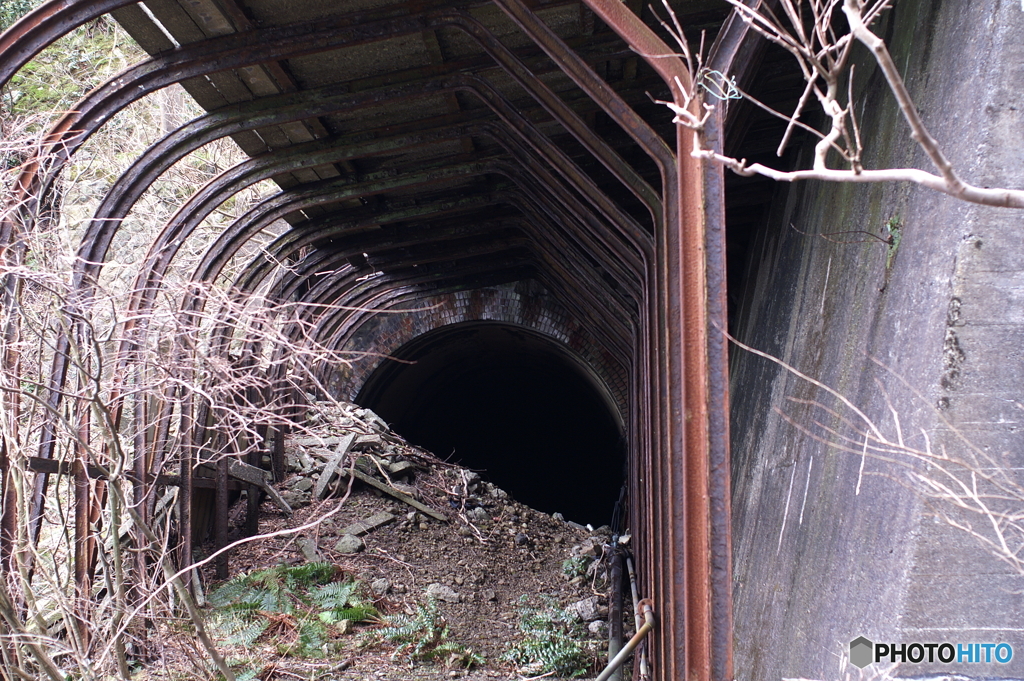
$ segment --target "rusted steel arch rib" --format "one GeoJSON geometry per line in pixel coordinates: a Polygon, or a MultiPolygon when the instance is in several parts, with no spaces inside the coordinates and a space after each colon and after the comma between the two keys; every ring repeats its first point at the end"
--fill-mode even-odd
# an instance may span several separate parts
{"type": "MultiPolygon", "coordinates": [[[[596,327],[614,331],[616,351],[622,351],[628,347],[632,329],[628,321],[631,317],[627,305],[615,296],[603,295],[599,280],[588,267],[578,264],[569,268],[556,254],[563,256],[567,254],[538,247],[535,257],[544,267],[543,272],[549,272],[562,282],[562,287],[568,294],[567,299],[586,301],[587,305],[580,319],[588,319],[597,322],[596,327]]],[[[335,298],[339,294],[328,277],[315,285],[302,300],[314,300],[319,304],[338,302],[346,307],[351,304],[344,298],[335,298]],[[336,296],[328,299],[322,296],[336,296]]],[[[527,220],[527,231],[544,231],[549,226],[542,223],[535,227],[527,220]]],[[[379,284],[374,280],[368,280],[370,284],[379,284]]],[[[337,260],[333,258],[325,264],[337,260]]],[[[528,216],[536,220],[537,216],[528,216]]]]}
{"type": "MultiPolygon", "coordinates": [[[[601,281],[595,279],[586,290],[593,291],[600,290],[601,281]]],[[[618,306],[612,303],[613,302],[609,300],[603,303],[603,309],[611,309],[618,306]]],[[[586,263],[580,262],[577,266],[577,271],[574,271],[578,278],[580,272],[586,267],[586,263]]],[[[624,309],[619,316],[612,318],[624,318],[630,314],[624,309]]],[[[542,232],[550,238],[550,237],[554,231],[550,228],[542,232]]],[[[560,252],[564,254],[566,248],[568,248],[567,245],[560,248],[555,249],[555,252],[560,252]]],[[[274,298],[278,298],[282,295],[271,291],[270,296],[274,298]]],[[[322,267],[326,266],[325,263],[317,262],[315,267],[322,267]]],[[[567,274],[566,279],[572,279],[571,274],[567,274]]],[[[548,253],[552,251],[552,249],[548,249],[548,253]]],[[[608,324],[607,320],[603,323],[608,324]]],[[[265,215],[263,219],[267,219],[265,215]]],[[[594,315],[592,311],[590,315],[594,315]]]]}
{"type": "MultiPolygon", "coordinates": [[[[640,368],[640,390],[634,409],[636,438],[632,440],[633,482],[632,497],[638,501],[633,507],[641,510],[655,508],[660,517],[653,520],[660,528],[665,525],[666,505],[656,503],[656,499],[668,498],[659,489],[668,472],[663,468],[664,456],[652,456],[655,447],[662,448],[674,438],[672,421],[682,409],[682,389],[672,378],[665,385],[665,377],[671,377],[672,366],[682,355],[681,348],[669,331],[668,310],[679,310],[679,304],[669,289],[673,279],[669,235],[678,233],[681,219],[677,209],[680,197],[678,158],[685,153],[679,147],[675,155],[625,103],[616,100],[607,85],[552,32],[517,0],[495,0],[498,5],[586,92],[644,148],[659,167],[662,177],[664,213],[662,221],[656,221],[657,257],[649,273],[647,302],[643,336],[639,339],[641,354],[648,363],[640,368]],[[653,483],[643,486],[644,498],[640,500],[636,483],[641,470],[653,483]],[[676,413],[669,413],[669,400],[662,398],[669,394],[676,413]],[[641,458],[646,458],[646,466],[638,468],[641,458]]],[[[652,546],[655,553],[663,552],[670,543],[641,535],[641,546],[652,546]]],[[[614,22],[597,11],[603,20],[615,29],[614,22]]],[[[675,445],[667,444],[667,450],[680,449],[678,437],[675,445]]],[[[616,12],[630,12],[620,2],[616,12]]],[[[661,580],[667,571],[662,570],[656,576],[661,580]]],[[[672,630],[673,622],[660,630],[672,630]]],[[[637,528],[642,532],[653,524],[637,528]]]]}
{"type": "Polygon", "coordinates": [[[548,170],[547,166],[520,145],[503,129],[492,126],[487,126],[493,134],[492,138],[502,145],[520,167],[529,171],[527,175],[511,175],[514,169],[510,166],[506,176],[514,181],[533,184],[535,188],[532,194],[539,198],[549,193],[554,195],[555,201],[547,203],[560,213],[565,220],[573,219],[585,229],[568,231],[566,236],[579,242],[582,247],[596,259],[635,297],[641,296],[646,265],[632,252],[616,251],[616,242],[606,237],[607,225],[591,212],[565,183],[559,180],[576,178],[561,178],[548,170]],[[534,182],[535,177],[544,178],[543,182],[534,182]]]}
{"type": "Polygon", "coordinates": [[[73,2],[66,0],[50,0],[27,14],[0,35],[0,87],[6,84],[10,78],[44,48],[76,28],[113,10],[134,3],[138,0],[77,0],[73,2]]]}
{"type": "MultiPolygon", "coordinates": [[[[149,255],[146,259],[147,265],[136,284],[136,291],[143,292],[130,309],[130,314],[145,310],[155,294],[155,288],[175,255],[178,248],[203,218],[226,198],[241,188],[228,183],[227,187],[208,190],[201,190],[182,206],[151,246],[149,255]],[[158,255],[158,260],[151,259],[158,255]]],[[[233,238],[237,231],[235,225],[245,227],[252,223],[250,233],[255,233],[257,225],[267,225],[266,219],[252,220],[265,206],[285,201],[286,192],[252,209],[225,232],[229,239],[226,246],[233,244],[237,247],[241,243],[233,238]]],[[[227,178],[237,178],[236,183],[251,183],[263,176],[275,174],[280,171],[276,164],[261,168],[253,159],[235,167],[247,166],[254,167],[259,171],[249,176],[245,173],[228,171],[227,178]]],[[[389,180],[402,181],[399,177],[372,184],[362,183],[367,189],[366,193],[352,195],[369,195],[377,191],[386,191],[391,188],[389,180]]],[[[494,159],[494,169],[504,169],[506,175],[515,180],[521,176],[514,168],[494,159]]],[[[574,202],[574,197],[561,190],[561,200],[572,206],[580,214],[584,214],[584,207],[574,202]]],[[[619,270],[619,277],[623,285],[630,286],[629,270],[619,270]]],[[[550,177],[546,191],[557,191],[561,189],[554,177],[550,177]]],[[[327,186],[329,190],[341,185],[354,184],[347,181],[332,180],[327,186]]],[[[606,261],[606,265],[613,272],[619,269],[615,260],[606,261]]],[[[531,172],[542,173],[542,167],[530,167],[531,172]]],[[[597,246],[592,242],[584,246],[593,249],[597,246]]],[[[219,249],[223,246],[219,241],[213,247],[219,249]]],[[[442,167],[432,170],[436,172],[444,172],[442,167]]],[[[634,270],[640,264],[634,263],[634,270]]]]}
{"type": "MultiPolygon", "coordinates": [[[[65,35],[102,15],[138,2],[138,0],[49,0],[24,16],[0,36],[0,87],[7,83],[9,79],[43,49],[65,35]]],[[[331,18],[332,25],[336,27],[368,20],[377,20],[402,13],[390,8],[356,12],[331,18]]],[[[420,0],[417,4],[422,10],[450,8],[454,5],[466,9],[487,4],[481,0],[420,0]]],[[[544,6],[554,6],[561,3],[549,2],[544,6]]]]}
{"type": "MultiPolygon", "coordinates": [[[[225,172],[194,195],[176,212],[194,222],[200,220],[229,194],[253,183],[289,169],[354,158],[461,136],[486,133],[498,140],[507,147],[513,143],[506,130],[489,123],[479,125],[432,131],[390,139],[374,140],[336,149],[332,140],[327,139],[294,146],[275,153],[253,158],[225,172]]],[[[516,118],[514,111],[487,83],[471,78],[464,84],[462,78],[455,78],[461,88],[479,95],[482,88],[489,95],[482,100],[502,115],[509,117],[508,128],[529,141],[534,149],[544,153],[547,161],[561,170],[564,178],[568,180],[602,211],[612,226],[632,237],[629,241],[642,247],[649,244],[647,236],[631,217],[624,213],[600,191],[575,163],[524,119],[516,118]]],[[[606,248],[622,257],[621,245],[603,237],[606,248]]],[[[221,239],[235,239],[236,227],[232,226],[212,248],[219,250],[221,239]]],[[[178,232],[163,239],[169,241],[181,238],[178,232]]],[[[602,230],[600,224],[594,232],[600,239],[602,230]]],[[[635,270],[642,267],[638,261],[629,266],[635,270]]],[[[108,217],[102,224],[111,223],[108,217]]],[[[160,243],[156,248],[165,248],[160,243]]]]}
{"type": "MultiPolygon", "coordinates": [[[[296,196],[307,199],[311,205],[322,202],[323,190],[325,186],[336,190],[335,195],[338,201],[356,196],[367,195],[394,188],[395,183],[392,177],[381,180],[354,184],[345,180],[332,180],[297,188],[285,195],[295,200],[296,196]]],[[[135,311],[148,309],[157,292],[157,283],[168,265],[175,248],[161,254],[151,248],[146,257],[147,267],[140,273],[135,290],[129,303],[130,317],[135,311]]],[[[468,175],[476,175],[486,171],[488,163],[476,162],[454,167],[441,168],[433,172],[420,173],[401,179],[409,185],[433,183],[468,175]]],[[[59,403],[63,383],[69,367],[68,339],[66,334],[61,334],[54,357],[49,386],[48,399],[59,403]]],[[[46,473],[36,476],[32,499],[32,532],[38,532],[47,479],[46,473]]],[[[39,450],[41,458],[51,459],[56,444],[53,435],[53,423],[48,418],[43,424],[39,450]]],[[[124,329],[125,338],[121,347],[121,356],[126,357],[133,342],[137,342],[135,335],[141,329],[142,323],[137,316],[124,329]]],[[[273,199],[267,203],[273,204],[273,199]]]]}
{"type": "Polygon", "coordinates": [[[471,273],[486,271],[490,266],[496,270],[529,265],[531,274],[539,269],[533,253],[525,249],[518,255],[499,254],[495,256],[464,260],[457,269],[448,264],[448,272],[440,272],[437,263],[392,274],[385,273],[366,280],[359,272],[347,267],[324,279],[316,292],[312,292],[301,299],[300,312],[306,319],[292,321],[287,335],[295,343],[302,335],[319,342],[333,337],[332,326],[343,323],[353,314],[360,314],[360,310],[372,307],[374,295],[385,295],[392,290],[419,285],[431,286],[450,278],[460,279],[471,273]],[[342,306],[356,308],[356,310],[341,309],[342,306]]]}
{"type": "MultiPolygon", "coordinates": [[[[295,288],[313,272],[331,269],[336,262],[346,260],[350,253],[338,254],[332,251],[314,253],[303,262],[287,269],[277,283],[265,294],[270,298],[276,300],[292,300],[295,288]]],[[[622,309],[617,313],[609,316],[608,312],[622,305],[609,299],[603,302],[595,311],[591,310],[586,316],[591,317],[605,317],[602,322],[613,328],[620,320],[629,318],[628,309],[622,309]]],[[[580,277],[588,275],[589,267],[584,263],[579,263],[576,257],[572,258],[578,262],[576,271],[563,273],[564,277],[570,281],[577,282],[580,277]]],[[[546,220],[534,233],[550,240],[555,231],[554,226],[546,220]]],[[[586,299],[595,289],[599,288],[600,280],[589,279],[583,288],[582,298],[586,299]]],[[[274,259],[281,262],[299,247],[294,242],[288,252],[278,252],[274,259]]],[[[545,253],[557,252],[562,254],[571,253],[569,244],[565,244],[562,250],[547,248],[545,253]]],[[[329,291],[332,284],[320,283],[321,288],[329,291]]],[[[621,335],[629,335],[628,329],[623,328],[621,335]]],[[[359,253],[361,250],[352,249],[351,253],[359,253]]],[[[556,259],[555,267],[562,267],[556,259]]],[[[335,276],[343,276],[345,272],[340,272],[335,276]]],[[[324,300],[317,300],[317,304],[323,304],[324,300]]],[[[578,296],[582,292],[576,290],[578,296]]],[[[307,296],[314,295],[310,291],[307,296]]]]}
{"type": "Polygon", "coordinates": [[[512,130],[552,167],[557,169],[564,178],[571,179],[577,190],[582,194],[620,231],[631,247],[637,250],[646,262],[652,256],[653,240],[635,220],[614,203],[574,161],[521,114],[486,81],[478,77],[468,76],[460,79],[459,88],[475,95],[495,112],[506,124],[507,128],[500,132],[507,135],[507,130],[512,130]]]}
{"type": "MultiPolygon", "coordinates": [[[[467,215],[498,204],[498,200],[486,195],[476,195],[465,198],[439,201],[424,205],[406,206],[392,209],[367,211],[364,216],[356,218],[343,218],[330,213],[294,226],[264,248],[264,255],[250,260],[234,283],[238,290],[252,291],[269,271],[279,266],[279,256],[286,258],[302,248],[357,232],[365,233],[368,228],[381,227],[390,223],[414,220],[434,220],[453,215],[467,215]]],[[[220,277],[223,268],[237,253],[244,243],[265,229],[263,221],[257,223],[233,224],[218,237],[193,272],[191,280],[195,282],[213,282],[220,277]]],[[[197,300],[182,305],[183,311],[200,304],[197,300]]]]}
{"type": "MultiPolygon", "coordinates": [[[[591,279],[589,267],[575,265],[568,267],[559,259],[552,256],[552,250],[542,251],[543,259],[550,264],[552,271],[559,272],[569,293],[577,295],[583,300],[597,300],[586,316],[610,328],[621,327],[621,332],[616,334],[620,338],[630,338],[631,330],[626,326],[621,326],[632,318],[628,305],[624,308],[622,302],[616,302],[614,297],[594,298],[603,287],[596,287],[596,281],[591,279]]],[[[536,223],[533,228],[542,234],[552,230],[553,225],[545,213],[527,204],[519,208],[527,218],[536,223]]],[[[322,290],[330,290],[330,284],[321,284],[322,290]]],[[[274,294],[289,297],[285,292],[280,293],[275,289],[274,294]]],[[[515,199],[521,199],[517,194],[515,199]]]]}
{"type": "Polygon", "coordinates": [[[428,95],[445,88],[447,84],[443,82],[406,85],[353,94],[333,92],[336,88],[331,86],[301,93],[263,98],[242,104],[224,108],[198,118],[174,131],[147,149],[110,189],[87,228],[79,255],[87,263],[103,263],[110,240],[120,221],[155,180],[175,163],[207,143],[239,132],[377,104],[389,100],[428,95]]]}
{"type": "MultiPolygon", "coordinates": [[[[228,256],[246,240],[269,224],[266,219],[252,219],[260,209],[256,207],[226,229],[208,251],[218,261],[223,261],[222,253],[228,256]]],[[[199,192],[178,211],[179,215],[187,216],[188,223],[197,224],[227,195],[234,193],[240,187],[232,187],[230,183],[216,194],[199,192]]],[[[184,229],[167,230],[152,246],[152,250],[166,256],[165,261],[168,265],[173,255],[174,243],[179,243],[190,230],[186,224],[184,229]]],[[[229,171],[229,177],[237,178],[236,183],[245,179],[255,181],[262,175],[272,174],[280,170],[275,166],[260,168],[260,174],[246,178],[246,173],[229,171]]],[[[542,164],[529,165],[533,173],[546,175],[546,190],[558,190],[559,184],[554,176],[547,176],[542,164]]],[[[561,200],[574,208],[577,215],[586,215],[585,207],[574,202],[575,198],[562,191],[561,200]]],[[[630,286],[630,278],[627,271],[621,271],[620,280],[623,285],[630,286]]],[[[630,265],[635,277],[643,278],[636,271],[643,266],[637,261],[630,265]]],[[[503,131],[488,125],[489,132],[503,135],[503,131]]],[[[217,275],[211,271],[202,275],[203,280],[217,275]]],[[[584,245],[593,252],[597,245],[592,242],[584,245]]],[[[240,165],[252,164],[256,166],[254,159],[240,165]]],[[[606,260],[615,270],[615,262],[606,260]]],[[[503,140],[507,144],[511,144],[511,140],[503,140]]],[[[400,140],[395,144],[406,144],[400,140]]],[[[139,288],[150,288],[147,284],[139,288]]],[[[464,129],[457,134],[466,133],[464,129]]],[[[635,295],[640,292],[634,288],[635,295]]],[[[525,165],[528,161],[520,161],[525,165]]]]}
{"type": "MultiPolygon", "coordinates": [[[[548,219],[546,214],[530,206],[528,202],[523,202],[523,193],[509,194],[504,200],[509,203],[517,206],[522,213],[530,215],[536,220],[543,218],[542,226],[538,226],[534,232],[534,237],[543,247],[547,241],[545,252],[562,254],[569,258],[577,269],[580,276],[586,275],[590,270],[590,266],[576,254],[576,249],[569,243],[558,238],[559,228],[556,223],[548,219]],[[551,243],[554,238],[555,242],[551,243]]],[[[603,309],[611,310],[616,308],[620,308],[613,318],[617,319],[626,319],[632,317],[628,306],[621,308],[622,302],[614,304],[608,299],[603,309]]],[[[290,299],[290,294],[276,287],[271,289],[269,295],[277,299],[290,299]]],[[[275,255],[275,260],[283,261],[290,253],[280,252],[275,255]]],[[[304,276],[302,270],[296,270],[294,275],[287,272],[283,275],[290,279],[294,276],[304,276]]],[[[590,286],[595,286],[601,283],[599,278],[591,281],[590,286]]],[[[294,246],[290,251],[294,252],[294,246]]]]}
{"type": "MultiPolygon", "coordinates": [[[[329,349],[338,350],[344,339],[338,336],[346,326],[350,326],[357,319],[372,315],[379,307],[376,300],[388,300],[393,295],[396,284],[395,275],[385,275],[368,280],[358,281],[357,273],[349,271],[335,277],[336,281],[325,282],[315,298],[306,298],[305,302],[320,305],[340,305],[350,309],[330,309],[317,323],[314,337],[326,344],[326,339],[337,338],[329,349]],[[350,288],[345,288],[345,282],[350,282],[350,288]],[[338,297],[344,291],[343,297],[338,297]]],[[[590,306],[590,310],[579,307],[577,301],[587,299],[581,296],[571,273],[558,272],[548,266],[540,266],[535,277],[543,279],[550,290],[559,295],[558,300],[571,310],[575,307],[579,320],[589,319],[601,322],[600,317],[595,317],[594,312],[603,308],[590,306]]],[[[629,343],[621,341],[622,335],[617,333],[618,340],[605,332],[610,328],[600,323],[589,326],[590,330],[610,352],[617,354],[629,351],[629,343]]],[[[404,286],[411,286],[413,282],[420,282],[429,289],[438,280],[427,273],[415,273],[409,269],[410,278],[402,280],[404,286]]]]}
{"type": "MultiPolygon", "coordinates": [[[[642,177],[582,121],[570,107],[529,71],[522,62],[485,27],[470,16],[457,11],[426,13],[354,26],[323,28],[340,22],[323,21],[234,34],[191,44],[143,62],[115,77],[89,94],[55,125],[49,133],[50,148],[43,152],[55,156],[49,168],[55,173],[91,134],[123,107],[151,92],[177,81],[273,60],[285,59],[447,26],[460,29],[470,36],[521,86],[654,213],[658,212],[659,198],[642,177]]],[[[34,172],[18,181],[23,186],[35,185],[34,172]]]]}
{"type": "MultiPolygon", "coordinates": [[[[431,94],[454,87],[453,78],[458,79],[462,74],[448,73],[426,82],[411,82],[350,93],[348,81],[302,92],[261,98],[248,102],[230,105],[204,115],[184,125],[150,147],[118,179],[105,196],[82,240],[86,250],[79,254],[85,262],[99,262],[103,260],[110,234],[100,234],[103,228],[123,217],[153,181],[169,167],[192,151],[211,141],[240,132],[379,104],[384,101],[395,100],[431,94]]],[[[457,117],[467,123],[477,117],[471,112],[464,112],[457,117]]],[[[469,80],[486,82],[478,76],[469,76],[469,80]]],[[[497,68],[491,59],[491,68],[497,68]]]]}
{"type": "MultiPolygon", "coordinates": [[[[441,138],[445,134],[440,131],[428,131],[419,136],[413,135],[395,140],[376,140],[352,147],[348,147],[344,152],[348,158],[354,158],[372,152],[381,153],[397,146],[405,146],[422,141],[424,143],[441,138]]],[[[277,164],[285,163],[287,159],[297,159],[306,154],[308,150],[317,150],[319,154],[308,157],[301,165],[311,165],[336,160],[332,155],[342,153],[330,151],[331,140],[319,140],[305,144],[289,147],[272,160],[277,164]]],[[[512,128],[524,136],[523,130],[532,134],[534,149],[544,150],[545,146],[554,147],[549,157],[555,156],[563,167],[568,167],[565,173],[570,174],[575,182],[584,182],[590,179],[544,137],[526,121],[520,119],[511,122],[518,124],[512,128]]],[[[601,200],[605,198],[605,215],[618,224],[628,224],[632,221],[631,217],[617,210],[613,203],[608,202],[599,189],[591,184],[588,188],[587,194],[593,203],[601,204],[601,200]]],[[[256,158],[226,172],[217,180],[218,184],[223,180],[234,178],[233,190],[230,184],[221,190],[221,194],[240,188],[239,179],[246,177],[248,168],[255,169],[260,163],[260,159],[256,158]]],[[[214,253],[219,260],[223,242],[233,243],[233,249],[242,246],[237,236],[240,230],[236,225],[231,225],[208,252],[207,259],[214,253]]],[[[200,194],[194,196],[189,202],[197,205],[185,205],[178,213],[200,218],[205,214],[200,205],[205,199],[202,189],[200,194]]],[[[250,170],[250,183],[282,169],[279,164],[261,169],[258,176],[255,170],[250,170]]],[[[639,226],[633,224],[633,235],[643,241],[646,236],[639,226]]],[[[507,115],[509,108],[504,100],[488,102],[496,109],[500,109],[504,103],[507,115]]],[[[492,125],[486,124],[491,133],[505,136],[505,132],[492,125]]],[[[460,136],[467,130],[457,130],[453,135],[460,136]]],[[[475,93],[479,91],[474,88],[468,88],[475,93]]],[[[201,279],[206,279],[209,274],[204,274],[201,279]]],[[[249,234],[255,230],[249,229],[249,234]]]]}
{"type": "MultiPolygon", "coordinates": [[[[266,294],[269,298],[277,300],[293,300],[295,290],[312,272],[331,269],[335,263],[345,259],[345,255],[337,256],[332,253],[314,253],[303,262],[284,272],[277,282],[266,294]]],[[[601,320],[601,326],[614,327],[630,316],[627,310],[621,310],[617,313],[609,314],[617,305],[611,300],[597,303],[586,311],[582,311],[581,317],[601,320]]],[[[594,290],[601,288],[591,281],[587,281],[581,286],[579,280],[581,274],[586,275],[587,269],[562,272],[562,278],[575,286],[570,288],[567,299],[572,299],[573,294],[584,300],[591,299],[594,290]]],[[[334,279],[348,277],[347,271],[339,271],[318,284],[321,290],[330,293],[334,285],[328,281],[333,275],[334,279]]],[[[533,218],[541,222],[537,229],[544,233],[552,231],[552,225],[548,223],[544,215],[534,215],[533,218]]],[[[628,338],[632,332],[624,326],[617,335],[621,338],[628,338]]],[[[336,302],[334,298],[316,298],[314,302],[320,304],[336,302]]],[[[306,292],[303,300],[309,302],[313,292],[306,292]]],[[[625,342],[617,340],[614,344],[621,350],[625,342]]],[[[554,269],[561,269],[561,264],[556,261],[554,269]]],[[[330,295],[337,296],[337,290],[330,295]]]]}
{"type": "MultiPolygon", "coordinates": [[[[355,306],[362,308],[368,304],[367,295],[385,295],[392,280],[377,277],[366,283],[357,283],[360,273],[349,269],[341,269],[328,277],[319,289],[304,296],[301,302],[309,306],[309,316],[302,322],[307,329],[311,320],[315,321],[319,329],[329,329],[319,331],[317,337],[330,336],[334,333],[328,330],[343,322],[352,315],[365,314],[361,309],[343,309],[355,306]],[[337,309],[328,309],[336,306],[343,306],[337,309]],[[362,288],[352,290],[356,285],[362,288]]],[[[561,300],[579,319],[600,319],[600,311],[591,305],[582,306],[578,301],[572,298],[573,291],[567,291],[564,273],[554,274],[545,269],[535,276],[543,276],[548,279],[551,290],[564,296],[561,300]],[[551,281],[559,281],[558,285],[550,284],[551,281]]],[[[601,338],[603,344],[614,352],[622,352],[624,344],[610,334],[611,325],[596,325],[593,330],[596,336],[601,338]]],[[[325,258],[319,265],[329,265],[341,260],[341,256],[334,258],[325,258]]],[[[405,268],[411,275],[417,269],[405,268]]],[[[425,282],[436,281],[427,278],[425,282]]]]}
{"type": "MultiPolygon", "coordinates": [[[[379,212],[375,211],[365,216],[346,220],[334,215],[323,216],[298,225],[279,237],[266,248],[267,257],[253,259],[235,281],[234,286],[241,291],[254,291],[260,282],[290,256],[288,255],[320,239],[343,234],[347,231],[392,222],[420,218],[430,215],[455,213],[498,204],[502,200],[489,195],[439,201],[428,205],[405,207],[379,212]]],[[[195,276],[210,280],[209,273],[219,269],[224,265],[207,259],[200,265],[202,274],[198,267],[195,276]]],[[[225,249],[218,259],[229,250],[225,249]]]]}
{"type": "Polygon", "coordinates": [[[675,159],[673,152],[656,132],[583,60],[571,49],[520,0],[492,0],[495,4],[511,18],[529,38],[549,55],[558,67],[599,105],[652,158],[662,171],[663,176],[666,169],[674,165],[675,159]]]}

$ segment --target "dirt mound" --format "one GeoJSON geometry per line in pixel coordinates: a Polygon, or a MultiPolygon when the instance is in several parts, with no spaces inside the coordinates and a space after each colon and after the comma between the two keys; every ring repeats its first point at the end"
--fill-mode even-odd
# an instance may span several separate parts
{"type": "Polygon", "coordinates": [[[316,678],[521,678],[541,671],[541,663],[503,659],[512,644],[521,639],[523,616],[543,611],[569,615],[595,666],[607,651],[607,570],[601,558],[612,533],[606,527],[595,530],[525,507],[475,472],[445,463],[399,438],[373,413],[350,404],[322,403],[310,412],[305,433],[285,439],[288,476],[276,486],[283,500],[295,510],[289,514],[271,500],[262,503],[260,530],[267,536],[240,549],[231,558],[232,575],[278,566],[324,561],[339,566],[343,574],[361,582],[384,620],[397,613],[412,615],[426,602],[435,603],[454,641],[486,659],[469,670],[447,669],[443,664],[410,666],[406,655],[392,656],[397,646],[385,644],[367,649],[356,635],[334,647],[330,661],[277,660],[275,669],[291,669],[279,677],[267,666],[260,678],[291,678],[307,669],[334,672],[316,678]]]}

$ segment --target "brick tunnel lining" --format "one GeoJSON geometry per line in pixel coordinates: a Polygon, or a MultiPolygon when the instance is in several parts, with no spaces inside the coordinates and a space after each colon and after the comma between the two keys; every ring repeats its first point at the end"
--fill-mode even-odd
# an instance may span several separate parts
{"type": "Polygon", "coordinates": [[[408,342],[376,368],[357,395],[356,402],[374,410],[404,437],[448,460],[476,470],[521,502],[548,513],[560,512],[569,520],[597,525],[609,523],[624,480],[625,443],[611,398],[583,363],[553,341],[527,329],[497,322],[471,322],[442,327],[408,342]]]}

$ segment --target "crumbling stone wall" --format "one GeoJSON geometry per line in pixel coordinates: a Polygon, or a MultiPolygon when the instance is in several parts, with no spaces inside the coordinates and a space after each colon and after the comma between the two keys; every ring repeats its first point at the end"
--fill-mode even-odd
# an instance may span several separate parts
{"type": "MultiPolygon", "coordinates": [[[[858,439],[845,442],[829,431],[851,433],[838,416],[854,416],[831,395],[770,362],[732,348],[732,390],[736,676],[745,680],[878,678],[887,667],[876,665],[861,672],[847,663],[850,641],[861,635],[878,642],[1009,642],[1016,652],[1011,664],[902,664],[890,674],[905,677],[935,674],[1020,678],[1024,673],[1024,578],[970,536],[941,517],[947,512],[984,530],[983,519],[956,515],[952,507],[911,489],[909,472],[934,475],[934,468],[893,456],[891,462],[857,455],[858,439]]],[[[972,456],[970,446],[1019,474],[1024,467],[1024,361],[1024,245],[1021,212],[968,205],[937,193],[901,185],[875,186],[808,184],[779,188],[771,220],[752,249],[735,335],[843,393],[894,439],[899,426],[908,444],[962,457],[972,456]],[[861,230],[887,236],[886,225],[900,229],[898,247],[857,236],[806,236],[861,230]]],[[[980,185],[1024,186],[1024,12],[1017,1],[900,0],[888,14],[883,32],[930,129],[965,179],[980,185]]],[[[914,143],[879,75],[861,57],[857,80],[867,148],[865,167],[905,166],[932,167],[914,143]]]]}

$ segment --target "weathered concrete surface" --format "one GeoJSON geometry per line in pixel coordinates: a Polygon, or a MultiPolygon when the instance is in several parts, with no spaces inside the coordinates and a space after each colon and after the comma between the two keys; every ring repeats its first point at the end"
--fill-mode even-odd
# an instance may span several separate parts
{"type": "MultiPolygon", "coordinates": [[[[860,456],[865,430],[853,411],[829,394],[769,362],[734,348],[732,358],[736,674],[743,680],[879,678],[880,664],[861,671],[847,664],[848,643],[859,635],[882,642],[1008,642],[1016,653],[1011,664],[900,665],[891,675],[960,674],[969,677],[1024,677],[1024,577],[950,520],[970,523],[973,529],[993,539],[991,523],[977,515],[957,515],[949,502],[922,494],[921,479],[943,480],[940,467],[924,465],[897,448],[885,459],[860,456]]],[[[937,193],[904,186],[844,186],[813,184],[780,189],[770,225],[754,248],[736,331],[742,341],[778,357],[847,396],[894,443],[902,432],[905,447],[945,454],[989,474],[1001,466],[1020,483],[1024,460],[1024,213],[964,204],[937,193]],[[902,225],[902,241],[891,259],[886,245],[873,240],[844,244],[801,234],[867,230],[881,235],[890,219],[902,225]]],[[[930,128],[966,181],[1024,188],[1024,12],[1019,0],[898,0],[886,21],[886,38],[930,128]]],[[[868,167],[910,165],[931,170],[875,74],[859,67],[868,167]]],[[[996,506],[1024,512],[1024,500],[1016,499],[996,506]]],[[[965,469],[949,464],[960,479],[971,481],[965,469]]]]}

